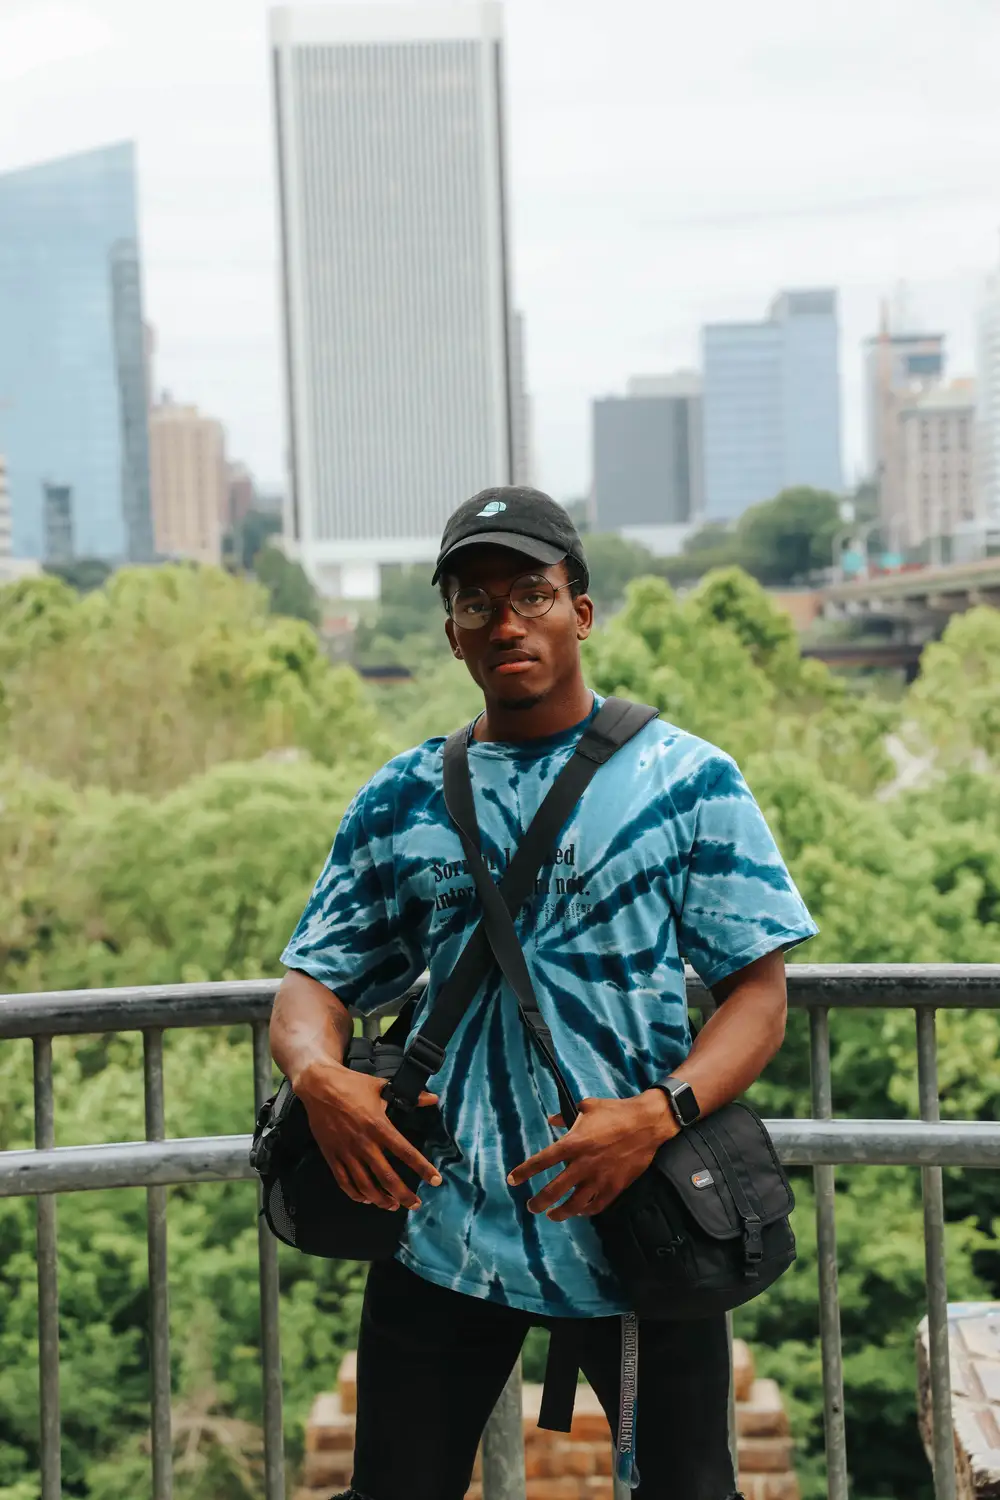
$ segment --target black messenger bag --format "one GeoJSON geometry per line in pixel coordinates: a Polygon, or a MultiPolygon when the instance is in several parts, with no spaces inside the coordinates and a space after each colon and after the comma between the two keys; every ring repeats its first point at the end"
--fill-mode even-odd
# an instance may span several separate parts
{"type": "MultiPolygon", "coordinates": [[[[273,1233],[284,1242],[310,1255],[368,1261],[390,1259],[397,1249],[409,1216],[406,1209],[391,1211],[352,1200],[341,1190],[312,1134],[305,1108],[285,1078],[276,1093],[261,1105],[250,1150],[250,1163],[262,1180],[262,1214],[273,1233]]],[[[388,1033],[374,1040],[352,1039],[345,1060],[350,1069],[391,1080],[384,1093],[389,1120],[429,1159],[441,1168],[456,1151],[436,1106],[418,1107],[416,1100],[441,1066],[454,1033],[485,978],[494,970],[497,962],[484,915],[472,933],[419,1031],[407,1040],[417,1003],[411,991],[388,1033]]],[[[611,697],[604,702],[544,798],[498,886],[486,877],[509,922],[534,892],[535,880],[575,805],[600,766],[656,716],[656,709],[611,697]]],[[[471,800],[467,756],[468,726],[450,736],[445,748],[446,788],[449,763],[460,746],[471,800]]],[[[415,1173],[393,1158],[393,1166],[412,1189],[419,1180],[415,1173]]]]}
{"type": "MultiPolygon", "coordinates": [[[[733,1309],[755,1297],[773,1283],[795,1260],[795,1241],[788,1218],[795,1204],[792,1190],[761,1117],[748,1103],[738,1100],[683,1129],[659,1149],[648,1169],[606,1209],[592,1219],[610,1264],[639,1318],[693,1320],[733,1309]]],[[[483,907],[487,935],[497,961],[518,1000],[521,1019],[553,1075],[567,1129],[577,1117],[578,1109],[554,1052],[551,1035],[538,1006],[531,978],[502,887],[497,888],[482,857],[465,742],[452,736],[445,748],[445,796],[449,814],[459,833],[483,907]]]]}

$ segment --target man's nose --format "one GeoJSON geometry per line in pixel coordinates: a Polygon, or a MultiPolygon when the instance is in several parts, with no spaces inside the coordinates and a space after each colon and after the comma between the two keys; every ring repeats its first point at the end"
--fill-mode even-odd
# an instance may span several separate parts
{"type": "Polygon", "coordinates": [[[525,631],[525,621],[513,608],[509,600],[494,601],[489,635],[492,641],[498,641],[524,639],[525,631]]]}

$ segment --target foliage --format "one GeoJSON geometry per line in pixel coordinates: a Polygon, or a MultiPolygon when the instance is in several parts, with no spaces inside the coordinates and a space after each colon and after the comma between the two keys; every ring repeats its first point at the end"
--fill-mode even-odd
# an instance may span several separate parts
{"type": "Polygon", "coordinates": [[[909,696],[915,722],[952,763],[967,763],[978,754],[994,762],[1000,761],[1000,610],[983,605],[951,618],[940,641],[927,644],[922,655],[920,675],[909,696]]]}
{"type": "Polygon", "coordinates": [[[662,574],[677,584],[700,577],[710,569],[737,565],[763,584],[785,586],[807,582],[811,574],[830,567],[833,541],[841,525],[839,514],[840,496],[801,486],[782,491],[774,498],[748,508],[732,526],[711,522],[689,538],[682,556],[664,560],[662,574]]]}
{"type": "Polygon", "coordinates": [[[282,517],[273,511],[250,508],[236,528],[231,539],[238,564],[247,572],[253,569],[257,555],[272,536],[279,535],[282,530],[282,517]]]}
{"type": "Polygon", "coordinates": [[[254,560],[254,570],[257,580],[267,588],[270,598],[271,613],[303,620],[317,628],[321,622],[321,611],[318,598],[300,563],[291,561],[278,546],[266,545],[259,550],[254,560]]]}
{"type": "Polygon", "coordinates": [[[0,664],[5,668],[2,731],[7,751],[38,771],[79,786],[102,785],[114,790],[162,791],[218,762],[292,748],[306,751],[322,761],[368,764],[382,745],[377,722],[354,672],[328,663],[315,634],[304,622],[270,615],[265,589],[215,569],[176,565],[153,569],[122,569],[101,589],[81,598],[55,579],[27,580],[0,590],[0,664]]]}
{"type": "Polygon", "coordinates": [[[379,605],[369,618],[360,623],[355,633],[354,659],[359,666],[395,666],[416,667],[443,656],[447,649],[444,628],[445,615],[439,590],[431,585],[432,568],[413,566],[383,568],[379,605]]]}
{"type": "Polygon", "coordinates": [[[598,619],[602,620],[621,606],[625,597],[627,585],[635,579],[645,576],[656,576],[659,571],[659,560],[644,546],[611,533],[597,533],[586,536],[585,551],[590,579],[588,592],[594,600],[598,619]]]}
{"type": "MultiPolygon", "coordinates": [[[[210,569],[123,570],[84,598],[52,576],[0,589],[0,726],[8,756],[0,765],[0,992],[275,975],[282,949],[353,790],[390,752],[470,719],[481,701],[465,670],[439,650],[440,601],[417,571],[392,578],[383,601],[381,640],[417,648],[415,681],[366,695],[354,673],[326,662],[307,623],[272,615],[264,588],[210,569]]],[[[801,659],[790,623],[746,573],[724,566],[680,598],[661,577],[632,580],[620,612],[586,646],[588,681],[657,703],[666,717],[735,753],[822,932],[792,960],[851,962],[995,962],[1000,934],[1000,790],[991,715],[1000,666],[999,617],[980,610],[954,623],[897,710],[855,694],[823,667],[801,659]],[[883,738],[912,719],[941,760],[931,785],[895,797],[883,738]]],[[[261,1492],[255,1203],[248,1183],[171,1189],[169,1216],[177,1500],[244,1500],[261,1492]]],[[[65,1491],[87,1500],[148,1498],[148,1302],[143,1194],[68,1194],[59,1201],[65,1491]]],[[[918,1173],[904,1169],[838,1170],[839,1254],[850,1466],[856,1500],[931,1493],[915,1426],[913,1336],[925,1299],[918,1173]]],[[[737,1332],[752,1338],[760,1371],[778,1376],[792,1413],[804,1500],[822,1495],[822,1413],[813,1204],[809,1174],[797,1172],[799,1261],[788,1276],[737,1315],[737,1332]]],[[[0,1500],[37,1500],[36,1296],[31,1202],[0,1200],[0,1500]]],[[[358,1269],[281,1253],[284,1384],[290,1453],[299,1454],[307,1409],[356,1338],[361,1279],[358,1269]]],[[[137,1138],[144,1131],[141,1039],[128,1035],[55,1041],[57,1138],[61,1145],[137,1138]]],[[[167,1134],[224,1134],[247,1128],[253,1109],[250,1043],[244,1031],[208,1028],[167,1034],[167,1134]]],[[[913,1114],[918,1090],[912,1015],[845,1011],[832,1016],[834,1110],[858,1118],[913,1114]]],[[[992,1120],[1000,1114],[1000,1017],[985,1011],[938,1014],[944,1115],[992,1120]]],[[[946,1172],[949,1290],[954,1297],[1000,1294],[995,1198],[987,1173],[946,1172]]],[[[793,1013],[785,1045],[753,1092],[765,1115],[809,1113],[807,1016],[793,1013]]],[[[32,1142],[30,1044],[0,1047],[0,1151],[32,1142]]],[[[538,1377],[543,1340],[532,1337],[526,1368],[538,1377]]]]}

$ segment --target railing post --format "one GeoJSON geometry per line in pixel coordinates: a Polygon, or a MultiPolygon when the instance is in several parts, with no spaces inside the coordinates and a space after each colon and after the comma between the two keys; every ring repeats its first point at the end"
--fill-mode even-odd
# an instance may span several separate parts
{"type": "Polygon", "coordinates": [[[521,1366],[519,1358],[487,1423],[482,1440],[483,1482],[483,1500],[525,1500],[525,1473],[521,1366]]]}
{"type": "MultiPolygon", "coordinates": [[[[167,1188],[151,1185],[147,1190],[147,1234],[150,1299],[151,1377],[151,1423],[153,1500],[173,1500],[172,1471],[171,1384],[167,1226],[167,1188]]],[[[164,1140],[163,1029],[151,1029],[143,1032],[146,1140],[164,1140]]]]}
{"type": "MultiPolygon", "coordinates": [[[[36,1200],[39,1362],[41,1500],[61,1500],[61,1441],[59,1365],[58,1259],[56,1197],[40,1194],[36,1200]]],[[[47,1149],[55,1146],[52,1053],[52,1037],[39,1035],[33,1039],[34,1079],[34,1124],[36,1149],[47,1149]]]]}
{"type": "MultiPolygon", "coordinates": [[[[848,1482],[836,1232],[834,1167],[819,1165],[813,1168],[814,1176],[819,1292],[819,1312],[827,1469],[827,1493],[830,1500],[848,1500],[848,1482]]],[[[824,1006],[810,1010],[810,1063],[813,1117],[820,1119],[832,1119],[832,1088],[828,1008],[824,1006]]]]}
{"type": "MultiPolygon", "coordinates": [[[[262,1215],[258,1215],[258,1240],[263,1398],[264,1460],[265,1469],[264,1500],[285,1500],[285,1478],[283,1428],[283,1404],[280,1338],[280,1289],[277,1244],[262,1215]]],[[[259,1109],[272,1090],[272,1066],[266,1021],[253,1022],[253,1046],[255,1109],[259,1109]]]]}
{"type": "MultiPolygon", "coordinates": [[[[942,1169],[938,1165],[921,1168],[924,1221],[925,1258],[928,1299],[928,1349],[932,1406],[934,1488],[936,1500],[956,1500],[956,1486],[949,1342],[947,1280],[942,1169]]],[[[919,1102],[921,1119],[936,1124],[940,1119],[937,1067],[936,1011],[930,1006],[916,1009],[919,1102]]]]}

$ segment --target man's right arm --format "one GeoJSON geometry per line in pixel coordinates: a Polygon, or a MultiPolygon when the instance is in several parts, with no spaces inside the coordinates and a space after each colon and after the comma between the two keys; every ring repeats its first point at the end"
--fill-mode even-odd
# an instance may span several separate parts
{"type": "MultiPolygon", "coordinates": [[[[390,1154],[414,1170],[425,1181],[436,1187],[442,1181],[437,1171],[389,1121],[382,1095],[387,1081],[350,1070],[343,1062],[354,1030],[349,1010],[330,989],[300,970],[289,969],[279,988],[270,1019],[270,1051],[307,1111],[312,1131],[341,1189],[356,1202],[370,1203],[389,1210],[420,1207],[420,1201],[404,1182],[389,1160],[390,1154]]],[[[436,1104],[437,1096],[423,1092],[419,1106],[436,1104]]]]}

